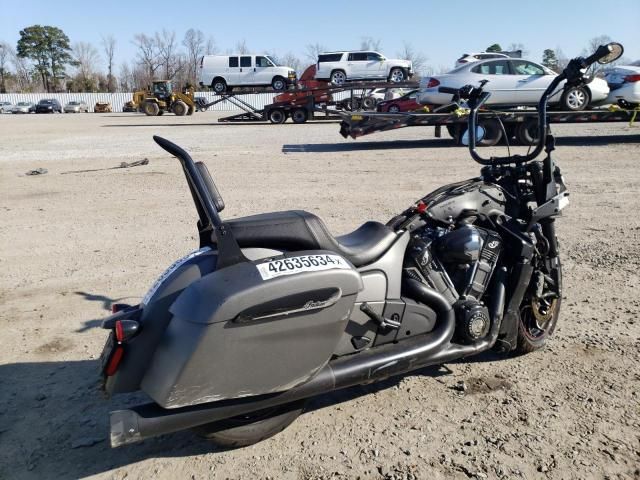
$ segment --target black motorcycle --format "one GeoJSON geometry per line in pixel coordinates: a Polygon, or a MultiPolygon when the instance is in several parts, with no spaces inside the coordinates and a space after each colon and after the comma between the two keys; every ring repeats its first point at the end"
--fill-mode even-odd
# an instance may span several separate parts
{"type": "Polygon", "coordinates": [[[458,94],[470,107],[467,138],[472,158],[483,166],[479,177],[438,188],[387,223],[367,222],[350,234],[334,237],[316,215],[297,210],[262,214],[225,221],[219,215],[225,205],[206,167],[170,141],[154,136],[157,143],[180,160],[199,216],[200,248],[174,263],[155,283],[138,306],[114,305],[114,314],[102,323],[111,332],[101,358],[102,377],[108,394],[142,391],[152,399],[151,403],[111,413],[111,444],[116,447],[152,436],[192,428],[224,447],[253,444],[282,430],[300,415],[308,398],[345,387],[377,381],[430,365],[440,364],[492,349],[525,353],[541,348],[557,326],[562,298],[562,272],[554,221],[568,203],[568,193],[559,168],[551,157],[555,142],[546,125],[547,99],[564,80],[571,86],[584,82],[583,72],[592,62],[608,63],[623,54],[621,44],[602,45],[590,58],[574,58],[543,94],[539,104],[538,143],[530,154],[483,158],[475,148],[483,129],[477,125],[477,112],[490,95],[481,86],[467,86],[458,91],[441,88],[442,92],[458,94]],[[545,150],[544,160],[535,160],[545,150]]]}

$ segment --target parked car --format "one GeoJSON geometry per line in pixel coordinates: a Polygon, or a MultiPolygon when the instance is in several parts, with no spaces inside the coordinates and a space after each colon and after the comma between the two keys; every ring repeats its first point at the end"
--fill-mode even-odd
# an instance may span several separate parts
{"type": "Polygon", "coordinates": [[[455,66],[456,68],[465,64],[479,61],[480,60],[484,60],[504,58],[509,58],[509,56],[503,53],[495,52],[481,52],[477,53],[467,53],[463,54],[460,58],[456,60],[455,66]]]}
{"type": "Polygon", "coordinates": [[[13,108],[11,111],[15,114],[22,114],[35,113],[36,108],[34,104],[30,102],[18,102],[13,108]]]}
{"type": "Polygon", "coordinates": [[[605,103],[619,104],[624,107],[634,108],[640,106],[640,66],[616,66],[606,72],[605,78],[611,91],[610,92],[605,103]]]}
{"type": "Polygon", "coordinates": [[[94,113],[112,113],[112,107],[110,103],[109,102],[101,101],[97,101],[94,107],[94,113]]]}
{"type": "Polygon", "coordinates": [[[372,51],[343,51],[339,52],[328,52],[319,54],[317,60],[317,66],[316,79],[327,80],[336,85],[341,85],[350,80],[387,80],[391,82],[400,82],[407,81],[413,74],[412,62],[408,60],[388,59],[378,52],[372,51]]]}
{"type": "Polygon", "coordinates": [[[70,101],[65,105],[64,110],[65,113],[88,113],[88,105],[83,101],[70,101]]]}
{"type": "Polygon", "coordinates": [[[11,113],[13,106],[11,103],[11,102],[6,101],[2,101],[1,103],[0,101],[0,113],[11,113]]]}
{"type": "Polygon", "coordinates": [[[124,113],[137,112],[138,108],[136,103],[132,101],[127,101],[123,106],[123,110],[122,110],[124,113]]]}
{"type": "Polygon", "coordinates": [[[455,68],[465,64],[475,62],[481,60],[495,59],[502,58],[522,58],[522,50],[516,50],[512,51],[490,52],[469,53],[465,53],[457,60],[455,64],[455,68]]]}
{"type": "Polygon", "coordinates": [[[276,91],[283,91],[290,85],[296,83],[296,73],[293,68],[286,66],[278,66],[274,60],[268,55],[247,55],[236,54],[232,55],[206,55],[200,58],[200,78],[199,82],[201,86],[210,87],[217,93],[224,93],[230,91],[235,87],[258,86],[270,86],[276,91]]]}
{"type": "MultiPolygon", "coordinates": [[[[467,84],[476,85],[482,80],[489,80],[483,90],[492,93],[486,105],[524,106],[536,105],[545,90],[557,74],[551,70],[539,64],[523,59],[502,58],[467,63],[443,75],[421,78],[418,102],[424,104],[442,105],[450,103],[453,97],[451,94],[439,93],[438,88],[443,86],[457,89],[467,84]]],[[[565,82],[561,83],[556,94],[549,98],[549,103],[558,105],[565,110],[580,111],[592,104],[605,102],[610,89],[602,78],[594,78],[584,86],[565,87],[565,82]]]]}
{"type": "Polygon", "coordinates": [[[35,109],[35,113],[62,113],[62,107],[60,103],[57,99],[43,99],[38,102],[35,109]]]}
{"type": "Polygon", "coordinates": [[[378,103],[376,108],[378,112],[385,112],[392,113],[407,112],[417,110],[423,108],[423,105],[417,102],[418,90],[414,90],[400,97],[390,100],[383,101],[378,103]]]}

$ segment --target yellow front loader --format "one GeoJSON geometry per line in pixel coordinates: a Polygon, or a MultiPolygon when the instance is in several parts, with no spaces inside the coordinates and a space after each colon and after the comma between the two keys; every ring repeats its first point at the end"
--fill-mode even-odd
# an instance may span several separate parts
{"type": "Polygon", "coordinates": [[[192,115],[196,108],[193,87],[188,87],[182,92],[174,92],[170,81],[154,81],[150,89],[144,90],[134,92],[131,106],[137,110],[142,112],[149,116],[154,116],[161,115],[166,112],[171,112],[178,116],[188,115],[192,115]]]}

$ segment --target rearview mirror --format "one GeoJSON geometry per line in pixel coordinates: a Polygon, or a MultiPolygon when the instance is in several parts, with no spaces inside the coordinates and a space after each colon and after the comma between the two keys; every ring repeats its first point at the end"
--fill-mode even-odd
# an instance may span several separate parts
{"type": "Polygon", "coordinates": [[[621,57],[624,51],[623,47],[620,43],[614,42],[609,43],[605,46],[609,49],[609,53],[596,61],[600,64],[607,64],[612,62],[616,60],[621,57]]]}
{"type": "MultiPolygon", "coordinates": [[[[476,133],[475,138],[476,144],[480,142],[484,139],[485,134],[485,130],[482,126],[478,125],[477,127],[476,125],[476,133]]],[[[467,129],[464,133],[462,137],[461,142],[464,146],[468,146],[469,144],[469,129],[467,129]]]]}

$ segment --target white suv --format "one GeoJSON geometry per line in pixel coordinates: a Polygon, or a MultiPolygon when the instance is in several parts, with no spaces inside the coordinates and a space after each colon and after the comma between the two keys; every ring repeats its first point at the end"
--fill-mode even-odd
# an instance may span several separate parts
{"type": "Polygon", "coordinates": [[[318,54],[317,69],[315,78],[321,80],[327,80],[336,85],[341,85],[350,80],[381,79],[396,83],[406,81],[413,75],[412,63],[408,60],[388,59],[378,52],[372,51],[345,51],[341,52],[329,52],[318,54]]]}

